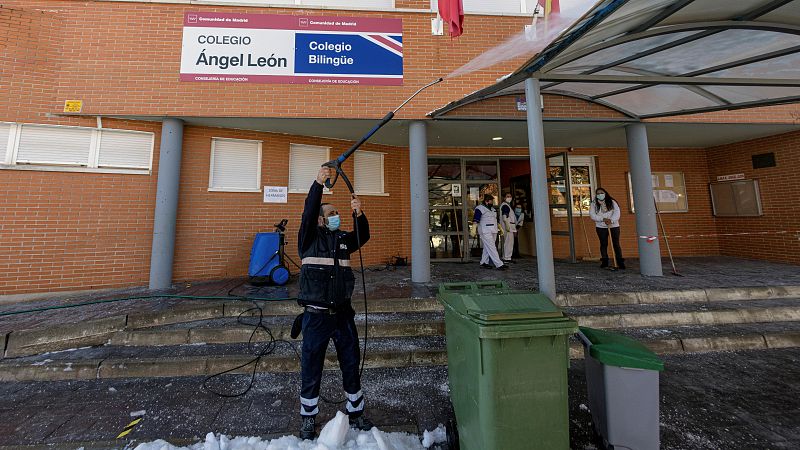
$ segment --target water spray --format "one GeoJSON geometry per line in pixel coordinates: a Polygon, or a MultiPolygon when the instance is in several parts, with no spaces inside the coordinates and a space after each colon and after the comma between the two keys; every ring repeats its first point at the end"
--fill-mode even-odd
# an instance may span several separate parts
{"type": "Polygon", "coordinates": [[[443,81],[443,77],[438,79],[424,86],[418,90],[395,109],[386,114],[376,126],[375,126],[358,141],[352,147],[335,159],[324,163],[322,167],[329,167],[335,170],[336,174],[333,180],[326,180],[325,185],[328,189],[332,189],[341,174],[352,195],[355,192],[350,181],[341,168],[341,165],[362,145],[381,128],[393,118],[395,114],[415,97],[424,90],[443,81]]]}

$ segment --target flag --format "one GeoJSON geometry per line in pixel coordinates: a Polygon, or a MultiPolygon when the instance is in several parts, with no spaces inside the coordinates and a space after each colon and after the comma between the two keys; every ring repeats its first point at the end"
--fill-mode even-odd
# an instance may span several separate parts
{"type": "Polygon", "coordinates": [[[545,17],[549,16],[551,12],[552,13],[560,13],[560,6],[559,4],[560,0],[539,0],[539,5],[544,8],[544,13],[545,17]]]}
{"type": "Polygon", "coordinates": [[[463,34],[463,26],[464,12],[462,0],[438,0],[438,10],[440,16],[448,25],[450,37],[457,37],[463,34]]]}

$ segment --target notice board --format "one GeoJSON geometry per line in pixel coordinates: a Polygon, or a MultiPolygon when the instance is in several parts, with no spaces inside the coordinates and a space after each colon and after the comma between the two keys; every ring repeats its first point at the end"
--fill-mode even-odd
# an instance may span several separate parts
{"type": "MultiPolygon", "coordinates": [[[[683,172],[652,172],[652,177],[653,193],[659,212],[688,212],[688,200],[686,192],[685,180],[683,172]]],[[[627,173],[629,195],[631,208],[631,212],[635,212],[635,207],[634,203],[630,173],[627,173]]]]}
{"type": "Polygon", "coordinates": [[[747,217],[760,216],[763,214],[760,200],[760,193],[758,180],[749,179],[718,183],[711,183],[710,188],[714,215],[718,217],[747,217]]]}

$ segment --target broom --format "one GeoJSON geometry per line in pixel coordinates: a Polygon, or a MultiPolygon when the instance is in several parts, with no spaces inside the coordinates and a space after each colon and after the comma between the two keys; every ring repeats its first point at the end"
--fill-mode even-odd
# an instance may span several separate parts
{"type": "Polygon", "coordinates": [[[579,196],[579,214],[581,226],[585,239],[589,256],[587,258],[586,256],[582,257],[582,261],[593,261],[595,262],[600,260],[600,257],[595,258],[592,254],[591,247],[583,218],[582,209],[583,202],[582,201],[582,192],[579,196]]]}

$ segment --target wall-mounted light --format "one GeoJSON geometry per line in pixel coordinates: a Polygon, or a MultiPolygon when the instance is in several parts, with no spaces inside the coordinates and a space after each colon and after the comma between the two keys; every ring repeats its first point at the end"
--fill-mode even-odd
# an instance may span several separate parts
{"type": "Polygon", "coordinates": [[[503,137],[497,136],[498,137],[493,137],[492,140],[494,141],[498,141],[503,140],[503,137]]]}

